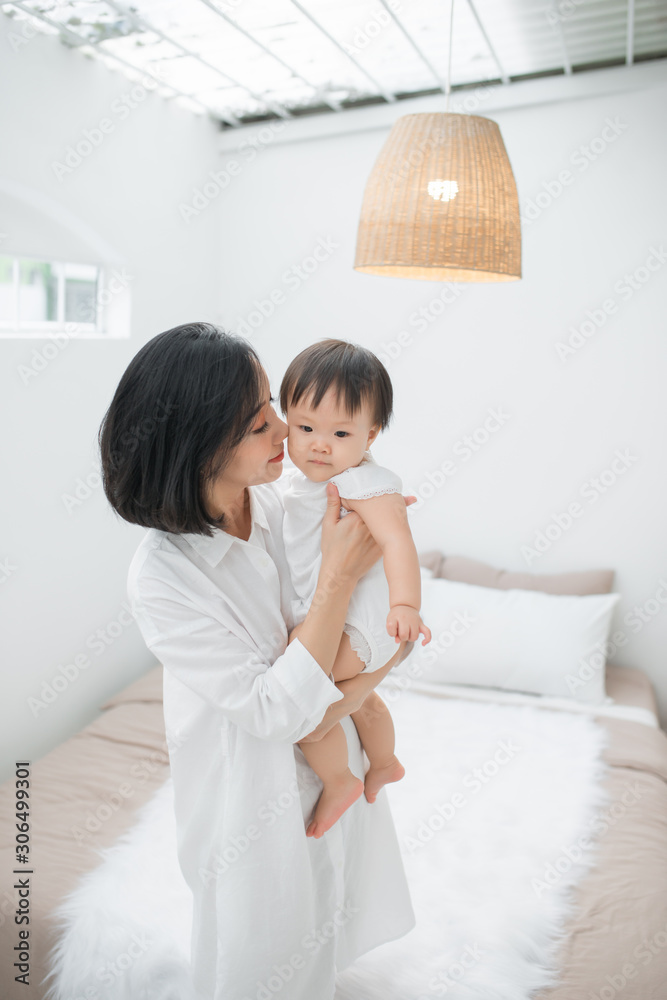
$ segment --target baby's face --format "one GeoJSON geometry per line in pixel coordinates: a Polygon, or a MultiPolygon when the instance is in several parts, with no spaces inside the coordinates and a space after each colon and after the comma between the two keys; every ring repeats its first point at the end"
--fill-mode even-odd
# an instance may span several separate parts
{"type": "Polygon", "coordinates": [[[323,482],[351,467],[357,466],[361,461],[365,452],[377,435],[379,428],[373,424],[368,407],[364,407],[352,417],[338,404],[334,390],[330,389],[325,395],[316,410],[312,408],[310,398],[302,398],[298,404],[288,409],[286,417],[288,425],[288,451],[293,464],[313,482],[323,482]]]}

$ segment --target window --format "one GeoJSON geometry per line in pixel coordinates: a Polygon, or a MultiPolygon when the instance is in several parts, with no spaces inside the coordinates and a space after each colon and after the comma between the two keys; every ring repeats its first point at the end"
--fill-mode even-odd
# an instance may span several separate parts
{"type": "Polygon", "coordinates": [[[66,333],[70,336],[94,336],[104,334],[102,302],[108,301],[102,290],[102,269],[96,265],[68,263],[0,255],[0,337],[43,336],[66,333]]]}

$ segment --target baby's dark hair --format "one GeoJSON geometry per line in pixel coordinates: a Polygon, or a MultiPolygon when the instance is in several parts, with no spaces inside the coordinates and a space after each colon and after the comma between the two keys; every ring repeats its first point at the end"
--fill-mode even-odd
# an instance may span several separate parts
{"type": "Polygon", "coordinates": [[[306,348],[295,357],[288,367],[283,378],[280,390],[280,403],[282,411],[286,415],[288,407],[296,405],[303,398],[312,397],[311,401],[314,408],[318,407],[327,391],[333,388],[339,401],[351,418],[365,405],[371,405],[373,423],[383,430],[392,416],[393,400],[392,384],[386,368],[372,352],[355,344],[335,339],[324,339],[306,348]]]}

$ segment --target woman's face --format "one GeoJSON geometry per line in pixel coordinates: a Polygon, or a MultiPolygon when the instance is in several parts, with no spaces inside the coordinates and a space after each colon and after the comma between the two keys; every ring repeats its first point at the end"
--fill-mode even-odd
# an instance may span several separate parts
{"type": "Polygon", "coordinates": [[[284,448],[283,442],[287,435],[287,425],[275,412],[273,408],[268,379],[263,369],[261,375],[264,403],[249,431],[234,452],[229,462],[215,481],[208,488],[207,505],[213,509],[224,506],[229,503],[229,499],[242,493],[246,487],[271,482],[279,478],[283,469],[284,448]]]}

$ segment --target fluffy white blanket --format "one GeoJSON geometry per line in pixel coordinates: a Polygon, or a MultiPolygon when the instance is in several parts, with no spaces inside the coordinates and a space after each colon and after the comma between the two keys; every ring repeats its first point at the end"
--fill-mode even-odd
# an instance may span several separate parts
{"type": "MultiPolygon", "coordinates": [[[[532,992],[557,982],[556,955],[572,906],[570,890],[594,861],[595,847],[585,847],[597,811],[607,803],[600,781],[606,769],[600,758],[607,733],[589,717],[522,706],[497,705],[436,698],[409,690],[399,692],[380,685],[395,722],[398,755],[407,769],[404,780],[387,788],[418,922],[409,935],[369,952],[338,976],[336,1000],[428,1000],[445,995],[449,1000],[528,1000],[532,992]]],[[[48,1000],[67,1000],[78,997],[109,1000],[190,1000],[188,960],[192,911],[190,894],[176,861],[172,781],[167,781],[140,813],[135,825],[111,848],[103,852],[100,866],[84,877],[58,910],[63,929],[51,957],[48,1000]]]]}

